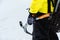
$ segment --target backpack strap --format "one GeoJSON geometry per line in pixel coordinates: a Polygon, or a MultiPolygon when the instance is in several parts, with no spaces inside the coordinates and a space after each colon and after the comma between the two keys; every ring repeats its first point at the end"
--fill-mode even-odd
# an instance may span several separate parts
{"type": "Polygon", "coordinates": [[[48,13],[51,13],[51,3],[50,5],[51,0],[48,0],[48,13]]]}

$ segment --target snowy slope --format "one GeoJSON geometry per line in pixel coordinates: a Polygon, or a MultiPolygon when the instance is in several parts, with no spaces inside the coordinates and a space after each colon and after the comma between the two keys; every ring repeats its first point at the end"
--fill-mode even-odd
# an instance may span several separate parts
{"type": "MultiPolygon", "coordinates": [[[[23,24],[25,24],[27,19],[28,13],[29,12],[25,9],[28,8],[31,0],[0,0],[0,40],[32,40],[32,36],[29,35],[25,33],[21,27],[19,25],[19,21],[22,20],[23,24]]],[[[30,31],[32,32],[32,25],[29,30],[30,31]]],[[[58,33],[59,39],[60,37],[60,33],[58,33]]]]}

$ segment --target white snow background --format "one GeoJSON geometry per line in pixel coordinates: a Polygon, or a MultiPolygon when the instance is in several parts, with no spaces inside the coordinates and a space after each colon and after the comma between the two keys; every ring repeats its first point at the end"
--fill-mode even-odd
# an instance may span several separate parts
{"type": "MultiPolygon", "coordinates": [[[[29,14],[27,10],[25,9],[30,7],[29,6],[31,1],[32,0],[0,0],[0,40],[32,40],[32,36],[25,33],[23,29],[19,26],[19,21],[22,21],[24,26],[25,22],[26,23],[28,15],[29,14]]],[[[32,32],[32,28],[34,28],[32,26],[28,26],[28,31],[31,32],[32,32]]],[[[57,33],[57,34],[60,39],[60,33],[57,33]]]]}

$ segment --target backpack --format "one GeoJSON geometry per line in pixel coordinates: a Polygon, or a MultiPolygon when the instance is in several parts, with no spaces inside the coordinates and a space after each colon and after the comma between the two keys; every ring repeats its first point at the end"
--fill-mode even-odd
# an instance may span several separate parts
{"type": "Polygon", "coordinates": [[[50,25],[49,26],[56,32],[60,32],[60,0],[57,0],[54,7],[54,11],[52,15],[52,18],[50,20],[50,25]]]}

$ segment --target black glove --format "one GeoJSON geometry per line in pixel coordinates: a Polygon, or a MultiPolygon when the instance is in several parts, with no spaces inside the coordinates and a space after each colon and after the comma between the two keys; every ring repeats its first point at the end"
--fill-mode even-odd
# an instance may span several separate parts
{"type": "Polygon", "coordinates": [[[35,17],[33,17],[31,13],[30,13],[28,17],[27,23],[30,25],[32,25],[34,23],[35,19],[35,17]]]}

